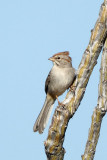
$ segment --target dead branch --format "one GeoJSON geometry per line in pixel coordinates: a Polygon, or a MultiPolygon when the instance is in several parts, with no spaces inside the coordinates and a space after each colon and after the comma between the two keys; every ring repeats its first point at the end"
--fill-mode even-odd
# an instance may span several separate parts
{"type": "Polygon", "coordinates": [[[83,157],[82,155],[82,160],[93,160],[94,156],[95,155],[96,147],[100,133],[102,119],[105,114],[107,111],[107,38],[106,40],[103,51],[102,56],[101,64],[100,75],[99,92],[98,98],[98,102],[97,106],[94,111],[92,117],[92,121],[90,131],[89,129],[89,134],[85,150],[83,157]]]}
{"type": "Polygon", "coordinates": [[[106,21],[107,19],[107,0],[105,0],[101,7],[99,16],[94,28],[91,33],[91,36],[88,47],[87,48],[84,53],[77,72],[77,76],[75,81],[73,85],[74,90],[68,92],[66,97],[64,101],[63,100],[62,105],[58,106],[55,111],[49,131],[47,139],[45,142],[45,149],[47,157],[48,160],[63,160],[65,151],[63,147],[64,138],[67,126],[70,119],[74,114],[78,108],[82,99],[84,95],[87,84],[94,67],[96,65],[97,61],[97,59],[100,53],[105,41],[107,33],[106,21]]]}

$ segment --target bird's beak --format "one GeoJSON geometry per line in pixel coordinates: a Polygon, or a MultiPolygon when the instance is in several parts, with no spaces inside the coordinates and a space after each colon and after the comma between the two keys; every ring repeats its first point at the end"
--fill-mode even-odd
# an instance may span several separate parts
{"type": "Polygon", "coordinates": [[[51,57],[47,60],[49,60],[54,62],[56,60],[52,57],[51,57]]]}

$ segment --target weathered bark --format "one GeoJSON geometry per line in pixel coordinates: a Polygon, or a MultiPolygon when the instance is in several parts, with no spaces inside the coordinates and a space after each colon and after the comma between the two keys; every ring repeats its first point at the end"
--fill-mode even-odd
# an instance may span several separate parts
{"type": "Polygon", "coordinates": [[[88,47],[87,48],[84,53],[77,72],[77,76],[75,81],[72,87],[73,89],[68,92],[66,97],[62,104],[56,108],[49,131],[47,139],[45,142],[45,149],[47,157],[48,160],[63,160],[65,151],[63,147],[64,138],[67,126],[70,119],[74,114],[78,108],[82,99],[84,95],[87,84],[94,67],[96,65],[97,61],[97,59],[104,44],[106,38],[107,32],[106,22],[107,18],[107,0],[102,4],[100,11],[99,17],[97,21],[93,30],[92,31],[91,36],[88,47]]]}
{"type": "Polygon", "coordinates": [[[82,160],[93,160],[96,149],[96,147],[100,133],[101,124],[103,116],[104,116],[107,110],[107,38],[106,40],[103,51],[102,56],[101,64],[100,75],[99,92],[98,98],[98,102],[97,106],[94,111],[92,116],[92,120],[91,127],[89,131],[89,134],[85,150],[83,157],[82,155],[82,160]]]}

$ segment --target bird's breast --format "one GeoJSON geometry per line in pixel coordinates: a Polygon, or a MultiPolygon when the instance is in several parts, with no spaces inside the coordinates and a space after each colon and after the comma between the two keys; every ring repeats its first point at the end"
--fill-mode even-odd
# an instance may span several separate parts
{"type": "Polygon", "coordinates": [[[73,80],[72,76],[74,76],[74,74],[72,68],[62,68],[56,67],[58,68],[53,68],[52,71],[51,76],[52,74],[50,81],[50,86],[51,86],[50,90],[52,94],[57,94],[55,95],[59,96],[64,93],[66,89],[68,89],[71,84],[73,80]]]}

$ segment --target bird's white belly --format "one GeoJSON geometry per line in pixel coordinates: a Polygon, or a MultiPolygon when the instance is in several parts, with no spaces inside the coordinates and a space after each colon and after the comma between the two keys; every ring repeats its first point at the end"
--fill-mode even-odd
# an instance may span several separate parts
{"type": "Polygon", "coordinates": [[[53,73],[52,80],[53,86],[52,84],[53,88],[52,86],[52,92],[56,93],[57,96],[59,96],[63,93],[64,93],[66,89],[70,86],[71,82],[71,73],[68,72],[68,69],[64,68],[63,67],[63,71],[61,67],[61,69],[59,68],[57,68],[54,73],[54,70],[53,73]]]}

